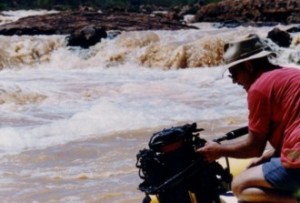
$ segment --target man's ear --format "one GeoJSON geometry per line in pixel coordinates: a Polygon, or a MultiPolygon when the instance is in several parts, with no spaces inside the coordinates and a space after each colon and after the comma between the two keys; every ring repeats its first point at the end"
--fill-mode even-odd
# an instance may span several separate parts
{"type": "Polygon", "coordinates": [[[246,70],[251,73],[255,70],[254,69],[253,65],[250,61],[246,61],[245,63],[244,61],[244,66],[245,70],[246,70]]]}

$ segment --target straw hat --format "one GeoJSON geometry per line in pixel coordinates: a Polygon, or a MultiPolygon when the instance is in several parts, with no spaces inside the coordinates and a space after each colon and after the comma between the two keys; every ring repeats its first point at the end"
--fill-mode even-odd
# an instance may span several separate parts
{"type": "Polygon", "coordinates": [[[266,57],[270,55],[275,54],[274,53],[270,51],[270,47],[265,44],[257,35],[250,35],[245,39],[240,41],[232,42],[228,43],[224,45],[224,53],[223,58],[226,64],[225,69],[226,70],[241,63],[245,61],[266,57]]]}

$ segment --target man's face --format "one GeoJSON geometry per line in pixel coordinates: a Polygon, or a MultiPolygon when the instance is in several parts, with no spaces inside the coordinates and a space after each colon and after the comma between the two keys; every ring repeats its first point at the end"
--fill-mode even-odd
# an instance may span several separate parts
{"type": "Polygon", "coordinates": [[[251,75],[251,68],[248,67],[252,65],[251,64],[250,62],[244,62],[242,63],[237,65],[230,68],[229,71],[230,75],[229,76],[232,80],[233,83],[236,83],[241,86],[247,91],[248,91],[250,87],[253,82],[253,79],[251,75]]]}

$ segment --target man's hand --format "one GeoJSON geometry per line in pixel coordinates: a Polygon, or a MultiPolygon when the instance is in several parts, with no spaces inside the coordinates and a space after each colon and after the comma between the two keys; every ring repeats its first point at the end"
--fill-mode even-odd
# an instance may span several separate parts
{"type": "Polygon", "coordinates": [[[247,168],[250,168],[264,163],[268,161],[274,156],[275,152],[274,150],[269,150],[267,151],[260,157],[252,159],[252,160],[248,166],[247,168]]]}
{"type": "Polygon", "coordinates": [[[221,151],[221,145],[219,143],[211,141],[208,141],[205,145],[205,146],[198,149],[197,150],[196,152],[200,154],[205,160],[209,162],[213,162],[214,161],[222,156],[221,151]]]}

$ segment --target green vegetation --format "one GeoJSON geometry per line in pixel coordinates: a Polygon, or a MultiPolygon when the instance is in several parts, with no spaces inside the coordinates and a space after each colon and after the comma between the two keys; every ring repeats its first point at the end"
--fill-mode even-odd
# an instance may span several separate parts
{"type": "Polygon", "coordinates": [[[15,9],[40,9],[38,8],[45,9],[76,9],[82,6],[97,8],[122,8],[135,7],[143,4],[145,5],[168,6],[182,5],[200,3],[212,3],[221,1],[219,0],[30,0],[11,0],[3,2],[5,3],[0,2],[0,10],[15,9]]]}

